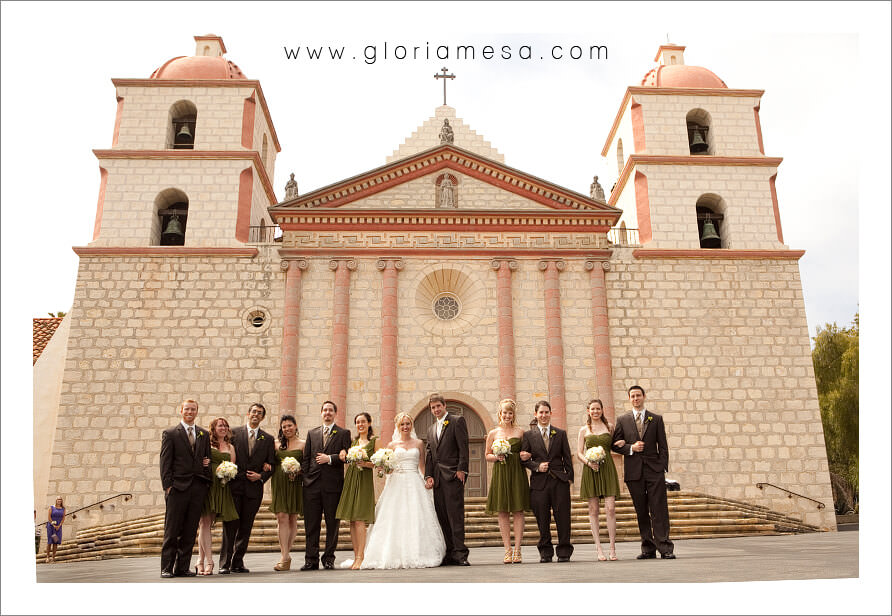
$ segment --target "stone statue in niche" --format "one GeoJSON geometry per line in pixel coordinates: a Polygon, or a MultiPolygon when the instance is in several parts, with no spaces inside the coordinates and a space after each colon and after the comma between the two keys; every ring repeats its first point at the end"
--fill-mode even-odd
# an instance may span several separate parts
{"type": "Polygon", "coordinates": [[[439,134],[440,142],[442,144],[454,144],[454,133],[452,128],[449,123],[448,119],[444,119],[444,124],[439,134]]]}
{"type": "Polygon", "coordinates": [[[286,182],[285,189],[285,198],[286,200],[298,197],[298,185],[294,178],[295,174],[291,172],[290,176],[290,180],[286,182]]]}
{"type": "Polygon", "coordinates": [[[455,197],[455,186],[449,176],[445,176],[441,182],[438,190],[439,196],[439,208],[456,208],[455,197]]]}
{"type": "Polygon", "coordinates": [[[598,180],[598,176],[594,176],[593,181],[590,187],[590,194],[591,198],[603,201],[605,200],[605,194],[603,189],[598,180]]]}

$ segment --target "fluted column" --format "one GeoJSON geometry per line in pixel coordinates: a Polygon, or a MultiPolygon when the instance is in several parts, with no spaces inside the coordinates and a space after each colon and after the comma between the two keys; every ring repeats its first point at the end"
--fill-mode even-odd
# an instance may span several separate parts
{"type": "Polygon", "coordinates": [[[386,258],[377,260],[377,269],[382,272],[382,301],[381,324],[382,331],[380,376],[380,423],[379,434],[388,435],[392,433],[397,406],[397,382],[398,354],[397,350],[398,332],[398,288],[397,273],[404,267],[401,259],[386,258]]]}
{"type": "Polygon", "coordinates": [[[497,273],[497,320],[499,347],[498,351],[499,373],[499,386],[500,398],[516,399],[515,350],[514,331],[513,327],[512,288],[511,272],[517,270],[517,261],[506,259],[496,259],[491,262],[491,266],[497,273]]]}
{"type": "Polygon", "coordinates": [[[609,339],[608,314],[605,274],[610,268],[609,261],[587,260],[584,267],[590,272],[594,350],[596,369],[596,377],[598,396],[603,402],[605,415],[611,425],[615,425],[615,414],[611,351],[609,339]]]}
{"type": "Polygon", "coordinates": [[[544,289],[545,305],[546,347],[549,399],[552,409],[552,422],[562,428],[566,428],[566,395],[564,375],[559,273],[565,269],[565,263],[560,260],[541,260],[538,268],[543,271],[545,280],[544,289]]]}
{"type": "Polygon", "coordinates": [[[355,270],[357,266],[355,259],[350,258],[330,260],[329,267],[335,273],[333,307],[333,332],[330,358],[331,364],[330,396],[342,413],[346,413],[349,320],[350,272],[355,270]]]}
{"type": "Polygon", "coordinates": [[[296,409],[299,337],[299,321],[302,271],[307,269],[308,263],[305,259],[282,260],[279,265],[286,274],[282,356],[281,365],[279,408],[281,412],[287,410],[292,412],[296,409]]]}

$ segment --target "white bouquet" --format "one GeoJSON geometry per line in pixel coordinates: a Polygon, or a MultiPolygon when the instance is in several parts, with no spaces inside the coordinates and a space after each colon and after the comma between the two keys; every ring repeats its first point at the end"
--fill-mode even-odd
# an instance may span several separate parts
{"type": "Polygon", "coordinates": [[[587,462],[599,464],[605,461],[607,457],[607,454],[604,449],[600,446],[596,446],[586,450],[585,454],[585,458],[587,462]]]}
{"type": "Polygon", "coordinates": [[[220,480],[222,485],[224,485],[231,480],[237,475],[238,471],[237,465],[229,461],[224,460],[216,467],[216,475],[220,480]]]}
{"type": "Polygon", "coordinates": [[[283,470],[288,476],[290,481],[293,481],[300,470],[301,466],[293,456],[284,457],[281,462],[281,466],[283,470]]]}
{"type": "Polygon", "coordinates": [[[388,448],[383,448],[378,450],[371,456],[370,460],[375,467],[378,468],[378,476],[383,477],[384,473],[390,474],[393,470],[392,458],[394,454],[393,450],[388,448]]]}
{"type": "Polygon", "coordinates": [[[365,447],[358,445],[356,446],[350,447],[346,454],[346,461],[352,464],[356,464],[360,462],[368,460],[365,447]]]}
{"type": "MultiPolygon", "coordinates": [[[[509,441],[506,439],[500,438],[494,440],[492,444],[492,451],[494,455],[498,456],[500,455],[505,456],[510,455],[510,451],[511,447],[509,441]]],[[[507,462],[503,459],[500,463],[504,464],[507,462]]]]}

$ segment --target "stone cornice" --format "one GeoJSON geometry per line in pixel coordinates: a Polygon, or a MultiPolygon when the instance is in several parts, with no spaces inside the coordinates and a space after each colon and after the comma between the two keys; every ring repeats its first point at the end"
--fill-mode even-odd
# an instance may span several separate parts
{"type": "Polygon", "coordinates": [[[719,259],[728,260],[751,259],[781,259],[798,260],[805,254],[805,250],[792,250],[732,249],[652,249],[642,248],[633,250],[632,255],[637,259],[708,259],[712,260],[719,259]]]}
{"type": "Polygon", "coordinates": [[[277,200],[270,178],[258,152],[254,150],[231,151],[225,150],[146,150],[124,149],[94,149],[93,153],[99,160],[118,159],[143,160],[193,160],[200,159],[251,160],[258,174],[270,204],[275,204],[277,200]]]}
{"type": "Polygon", "coordinates": [[[644,164],[655,165],[708,166],[735,166],[758,167],[777,167],[783,162],[783,157],[747,156],[738,156],[734,157],[726,156],[694,155],[655,155],[633,154],[627,157],[625,164],[608,201],[610,205],[615,205],[623,188],[634,170],[635,166],[644,164]]]}
{"type": "Polygon", "coordinates": [[[197,87],[201,88],[218,87],[253,88],[257,92],[260,104],[270,130],[277,152],[281,152],[281,148],[259,80],[236,79],[198,80],[139,79],[127,78],[111,78],[114,86],[145,87],[149,88],[156,87],[197,87]]]}
{"type": "Polygon", "coordinates": [[[369,196],[403,183],[443,169],[451,169],[557,210],[597,211],[618,220],[621,212],[601,202],[452,145],[441,145],[309,193],[273,207],[269,212],[277,222],[282,213],[323,207],[328,208],[338,207],[369,196]]]}
{"type": "Polygon", "coordinates": [[[572,259],[609,260],[614,251],[607,249],[602,250],[582,249],[495,249],[468,248],[464,249],[438,248],[425,249],[411,248],[402,249],[390,247],[382,248],[302,248],[279,248],[280,259],[311,258],[329,259],[337,257],[356,259],[365,258],[384,259],[405,258],[409,259],[440,258],[456,257],[461,258],[477,258],[491,261],[506,259],[511,261],[552,259],[557,260],[572,259]]]}
{"type": "Polygon", "coordinates": [[[80,247],[76,246],[71,248],[79,257],[133,256],[199,257],[217,256],[254,258],[258,253],[258,249],[254,247],[196,247],[174,246],[86,246],[80,247]]]}

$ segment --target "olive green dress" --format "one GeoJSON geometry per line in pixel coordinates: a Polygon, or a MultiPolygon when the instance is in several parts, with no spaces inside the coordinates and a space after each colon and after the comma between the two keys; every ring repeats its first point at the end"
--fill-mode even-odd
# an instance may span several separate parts
{"type": "Polygon", "coordinates": [[[508,441],[510,445],[510,453],[506,458],[505,463],[497,461],[493,464],[492,474],[485,511],[489,516],[501,512],[530,511],[529,481],[526,471],[521,465],[519,454],[522,439],[511,437],[508,441]]]}
{"type": "Polygon", "coordinates": [[[599,464],[599,471],[595,471],[587,465],[583,466],[579,498],[585,500],[596,497],[619,496],[619,487],[618,476],[611,453],[612,434],[608,432],[603,434],[590,434],[585,438],[584,445],[585,450],[599,445],[608,453],[606,461],[599,464]]]}
{"type": "Polygon", "coordinates": [[[216,474],[217,467],[224,461],[231,461],[231,455],[220,451],[215,448],[211,448],[210,464],[212,483],[207,495],[201,514],[203,516],[214,513],[225,522],[236,520],[239,516],[234,504],[229,483],[223,484],[216,474]]]}
{"type": "Polygon", "coordinates": [[[300,464],[303,454],[303,450],[288,450],[276,449],[276,465],[271,480],[271,502],[268,510],[274,513],[283,513],[303,515],[302,475],[298,474],[292,480],[283,470],[281,464],[282,460],[287,457],[293,457],[300,464]]]}
{"type": "MultiPolygon", "coordinates": [[[[352,521],[362,521],[372,525],[375,521],[374,469],[361,467],[350,463],[347,468],[343,487],[335,518],[352,521]]],[[[377,436],[373,436],[365,447],[366,453],[369,459],[374,452],[377,436]]],[[[360,443],[357,437],[350,446],[355,446],[360,443]]]]}

